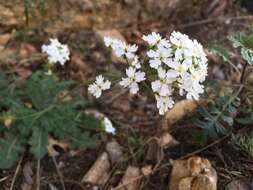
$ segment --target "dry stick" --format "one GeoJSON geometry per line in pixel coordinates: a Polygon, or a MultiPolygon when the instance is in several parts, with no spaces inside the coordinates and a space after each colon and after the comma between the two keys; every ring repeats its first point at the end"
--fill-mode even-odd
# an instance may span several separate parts
{"type": "Polygon", "coordinates": [[[38,159],[37,162],[37,173],[36,180],[37,188],[35,189],[40,190],[40,159],[38,159]]]}
{"type": "Polygon", "coordinates": [[[21,167],[21,164],[23,160],[24,155],[23,155],[18,163],[17,168],[16,168],[14,176],[12,180],[11,185],[9,190],[12,190],[14,186],[16,179],[21,167]]]}
{"type": "Polygon", "coordinates": [[[61,172],[60,171],[59,167],[55,158],[55,156],[52,156],[52,158],[56,168],[58,174],[62,185],[63,190],[66,190],[65,185],[63,180],[63,176],[61,172]]]}

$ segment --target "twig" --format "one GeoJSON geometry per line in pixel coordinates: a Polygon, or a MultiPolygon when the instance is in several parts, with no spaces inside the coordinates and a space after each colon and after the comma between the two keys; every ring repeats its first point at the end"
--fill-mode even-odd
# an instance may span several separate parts
{"type": "Polygon", "coordinates": [[[17,168],[16,168],[14,176],[11,183],[10,190],[12,190],[14,186],[16,179],[21,167],[21,164],[23,160],[23,155],[18,163],[17,168]]]}
{"type": "Polygon", "coordinates": [[[63,190],[66,190],[65,185],[63,180],[63,176],[61,172],[60,171],[59,167],[55,158],[55,156],[52,156],[52,158],[56,168],[58,174],[62,185],[63,190]]]}
{"type": "Polygon", "coordinates": [[[35,189],[40,190],[40,159],[38,159],[37,162],[37,169],[36,182],[37,188],[35,189]]]}
{"type": "Polygon", "coordinates": [[[9,176],[6,176],[0,179],[0,183],[3,182],[9,178],[9,176]]]}

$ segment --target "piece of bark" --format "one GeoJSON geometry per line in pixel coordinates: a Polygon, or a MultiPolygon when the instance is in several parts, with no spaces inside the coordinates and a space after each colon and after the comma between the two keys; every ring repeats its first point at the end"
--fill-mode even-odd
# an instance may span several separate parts
{"type": "Polygon", "coordinates": [[[110,160],[112,164],[113,164],[121,160],[123,155],[122,148],[116,141],[111,141],[113,142],[108,142],[106,145],[106,150],[109,155],[110,160]]]}
{"type": "Polygon", "coordinates": [[[206,159],[199,157],[194,157],[196,156],[192,157],[188,158],[190,159],[182,160],[178,160],[174,161],[169,183],[168,190],[203,190],[201,189],[210,190],[216,190],[217,188],[217,174],[214,168],[212,167],[210,162],[206,159]]]}
{"type": "Polygon", "coordinates": [[[140,180],[141,172],[140,168],[132,166],[129,166],[126,171],[122,179],[117,188],[117,190],[139,190],[141,179],[140,180]]]}
{"type": "Polygon", "coordinates": [[[96,161],[93,165],[85,175],[82,180],[82,183],[87,183],[95,185],[101,185],[105,183],[109,177],[109,172],[110,166],[109,157],[107,153],[105,152],[103,152],[96,161]]]}
{"type": "Polygon", "coordinates": [[[167,148],[175,146],[179,144],[179,142],[172,137],[167,131],[165,134],[164,132],[160,138],[159,138],[158,142],[159,146],[163,148],[167,148]]]}

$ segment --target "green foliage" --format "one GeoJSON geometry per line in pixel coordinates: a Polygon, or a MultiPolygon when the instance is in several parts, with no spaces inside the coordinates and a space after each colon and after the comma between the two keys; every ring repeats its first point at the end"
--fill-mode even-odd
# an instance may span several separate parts
{"type": "Polygon", "coordinates": [[[241,115],[237,120],[237,122],[243,125],[249,125],[253,124],[253,108],[242,107],[240,110],[241,113],[239,114],[241,115]]]}
{"type": "Polygon", "coordinates": [[[213,139],[217,138],[221,135],[227,134],[231,129],[234,123],[234,119],[233,115],[235,115],[236,114],[239,103],[237,96],[231,95],[228,95],[221,97],[217,100],[215,102],[211,102],[208,107],[207,109],[203,107],[199,108],[199,112],[203,119],[202,120],[196,119],[194,119],[194,124],[198,127],[202,129],[203,129],[204,137],[205,141],[209,136],[213,139]]]}
{"type": "Polygon", "coordinates": [[[70,144],[72,148],[81,149],[92,148],[96,147],[96,143],[97,139],[94,133],[95,130],[101,127],[101,125],[99,121],[81,111],[85,107],[77,94],[70,95],[70,92],[73,82],[69,81],[59,81],[59,79],[54,76],[48,76],[38,72],[33,74],[27,82],[22,86],[17,87],[11,82],[5,79],[3,75],[0,78],[0,94],[1,98],[0,103],[1,110],[0,115],[2,122],[0,126],[0,168],[9,168],[17,161],[20,155],[29,146],[29,151],[38,159],[43,158],[47,153],[48,138],[51,136],[56,139],[66,141],[70,144]]]}
{"type": "Polygon", "coordinates": [[[248,64],[253,65],[253,33],[252,33],[248,35],[244,34],[240,32],[239,32],[229,37],[229,39],[231,42],[234,48],[240,48],[242,57],[248,64]]]}
{"type": "Polygon", "coordinates": [[[229,53],[227,49],[221,45],[215,44],[207,46],[208,50],[215,55],[220,56],[223,60],[224,61],[226,62],[229,61],[230,57],[229,53]]]}
{"type": "Polygon", "coordinates": [[[251,134],[247,135],[239,135],[233,136],[232,141],[236,144],[244,151],[253,158],[253,131],[251,134]]]}
{"type": "Polygon", "coordinates": [[[24,0],[24,10],[26,21],[29,22],[29,16],[31,12],[35,10],[37,6],[38,6],[41,12],[43,12],[45,8],[45,6],[46,0],[24,0]]]}

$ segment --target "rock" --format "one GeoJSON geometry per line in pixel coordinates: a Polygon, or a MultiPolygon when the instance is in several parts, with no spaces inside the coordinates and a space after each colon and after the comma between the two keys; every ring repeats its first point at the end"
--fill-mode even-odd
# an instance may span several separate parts
{"type": "Polygon", "coordinates": [[[95,185],[101,185],[105,183],[109,177],[109,172],[110,166],[109,157],[107,153],[105,152],[103,152],[96,161],[90,169],[85,175],[82,180],[82,183],[87,183],[95,185]]]}
{"type": "Polygon", "coordinates": [[[174,161],[170,178],[170,182],[168,188],[168,190],[216,190],[217,188],[217,174],[214,168],[212,167],[210,162],[206,159],[199,157],[194,157],[196,156],[192,157],[188,158],[190,159],[182,160],[178,160],[174,161]]]}
{"type": "Polygon", "coordinates": [[[111,141],[113,142],[108,142],[106,145],[106,150],[109,155],[110,160],[112,164],[113,164],[121,160],[123,155],[122,148],[116,141],[111,141]]]}
{"type": "Polygon", "coordinates": [[[166,133],[165,133],[159,138],[158,143],[162,148],[167,148],[178,145],[180,143],[172,137],[167,131],[166,133]]]}
{"type": "Polygon", "coordinates": [[[141,176],[141,172],[140,168],[132,166],[129,166],[126,171],[119,185],[118,184],[117,190],[139,190],[140,184],[140,180],[139,176],[141,176]]]}

